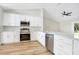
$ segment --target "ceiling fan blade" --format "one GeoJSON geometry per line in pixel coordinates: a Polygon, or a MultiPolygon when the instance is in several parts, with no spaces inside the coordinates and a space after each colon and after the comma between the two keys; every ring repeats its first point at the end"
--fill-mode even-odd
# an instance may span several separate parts
{"type": "Polygon", "coordinates": [[[69,14],[73,13],[71,12],[67,13],[69,14]]]}

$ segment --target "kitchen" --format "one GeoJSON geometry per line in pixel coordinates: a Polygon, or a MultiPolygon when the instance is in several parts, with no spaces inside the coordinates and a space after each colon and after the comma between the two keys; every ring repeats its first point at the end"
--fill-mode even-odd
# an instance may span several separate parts
{"type": "MultiPolygon", "coordinates": [[[[60,55],[65,54],[69,55],[67,54],[71,55],[72,53],[72,38],[71,40],[68,38],[66,38],[66,34],[65,36],[64,33],[58,32],[43,32],[43,27],[42,23],[43,25],[43,20],[41,15],[39,16],[30,16],[22,15],[21,13],[21,15],[13,13],[5,13],[7,12],[4,13],[5,17],[4,15],[3,25],[3,29],[4,29],[2,33],[2,37],[1,44],[14,43],[20,42],[23,41],[29,41],[27,40],[34,41],[38,41],[42,46],[47,48],[48,50],[49,51],[53,54],[60,55]],[[69,51],[71,52],[67,53],[66,54],[65,49],[68,49],[67,52],[69,51]],[[66,47],[64,48],[61,47],[62,45],[64,47],[66,44],[66,47]],[[56,42],[61,42],[61,44],[60,44],[56,42]],[[68,39],[68,41],[66,41],[67,39],[68,39]],[[64,46],[63,44],[64,41],[64,46]],[[61,51],[64,50],[63,52],[61,51]],[[19,23],[18,21],[19,19],[19,23]],[[5,21],[6,20],[8,21],[5,21]],[[60,40],[61,39],[63,40],[60,40]],[[70,40],[70,42],[69,41],[70,40]]],[[[42,12],[42,10],[39,11],[42,12]]]]}
{"type": "MultiPolygon", "coordinates": [[[[28,34],[28,35],[24,35],[28,37],[28,40],[35,40],[30,37],[31,36],[31,33],[35,31],[42,31],[42,23],[44,22],[42,21],[42,16],[39,14],[40,16],[36,15],[36,16],[28,16],[24,14],[16,14],[16,13],[12,13],[12,12],[4,12],[4,17],[3,17],[4,19],[3,19],[3,25],[2,26],[3,26],[2,39],[1,41],[2,43],[20,42],[21,39],[21,40],[23,35],[20,34],[28,34]],[[12,39],[11,34],[12,34],[12,36],[15,35],[12,39]],[[10,36],[9,36],[9,33],[10,33],[10,36]],[[8,36],[7,38],[5,36],[8,36]],[[11,41],[11,40],[14,40],[14,41],[11,41]],[[8,37],[11,37],[11,38],[8,37]],[[33,20],[35,20],[33,21],[33,20]],[[38,21],[38,20],[40,20],[38,21]],[[8,33],[8,32],[10,32],[8,33]],[[7,39],[5,40],[5,39],[7,39]],[[25,32],[24,32],[25,31],[25,32]],[[16,34],[16,35],[15,34],[16,34]],[[10,39],[10,40],[9,40],[10,39]],[[14,39],[15,39],[15,40],[14,39]],[[8,40],[9,40],[9,41],[8,40]],[[8,41],[8,42],[7,42],[8,41]],[[10,41],[10,42],[9,42],[10,41]]],[[[37,10],[39,12],[41,13],[41,10],[39,10],[39,11],[37,10]]],[[[30,11],[29,12],[30,12],[30,11]]],[[[31,15],[31,14],[30,14],[31,15]]]]}
{"type": "MultiPolygon", "coordinates": [[[[18,9],[14,10],[16,9],[6,9],[0,8],[0,16],[1,14],[0,19],[0,44],[2,45],[14,43],[19,43],[27,41],[32,41],[30,42],[38,41],[38,43],[42,46],[43,50],[45,47],[47,50],[51,52],[51,54],[60,55],[70,55],[79,54],[78,51],[79,48],[77,46],[78,40],[75,40],[73,33],[73,28],[75,27],[72,27],[72,24],[73,20],[70,20],[68,21],[68,18],[70,19],[74,16],[73,15],[70,17],[69,17],[67,18],[61,16],[59,11],[60,10],[63,8],[65,9],[66,4],[61,4],[60,5],[61,7],[55,7],[57,6],[57,4],[52,4],[54,6],[56,6],[53,8],[49,9],[49,7],[47,7],[47,10],[45,6],[48,6],[46,5],[50,6],[51,4],[46,4],[42,6],[45,8],[28,9],[24,9],[24,11],[22,8],[18,9]],[[58,13],[54,13],[54,11],[57,12],[59,13],[57,14],[58,13]],[[57,8],[59,8],[59,10],[58,10],[57,8]],[[49,12],[49,13],[46,12],[50,11],[49,12]],[[50,12],[51,16],[49,14],[50,12]],[[50,10],[54,10],[52,11],[50,10]],[[67,19],[66,21],[65,19],[66,19],[67,19]],[[74,47],[75,45],[75,49],[74,47]],[[56,15],[53,15],[54,14],[56,15]]],[[[71,6],[71,4],[67,4],[70,8],[71,6]]],[[[71,11],[70,10],[72,11],[72,8],[75,8],[73,7],[70,9],[67,10],[71,11]]],[[[37,4],[35,4],[39,6],[40,5],[42,8],[41,4],[37,4]]],[[[32,6],[32,4],[30,4],[31,6],[32,6]]],[[[17,5],[16,3],[15,5],[17,5]]],[[[27,3],[26,5],[28,5],[27,3]]],[[[74,5],[73,3],[72,5],[74,5]]],[[[31,8],[33,7],[31,7],[29,7],[31,8]]],[[[76,19],[78,19],[77,17],[76,19]]]]}

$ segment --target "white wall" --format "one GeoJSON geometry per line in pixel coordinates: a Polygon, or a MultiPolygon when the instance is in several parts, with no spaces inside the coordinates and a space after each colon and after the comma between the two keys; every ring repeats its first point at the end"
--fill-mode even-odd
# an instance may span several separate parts
{"type": "Polygon", "coordinates": [[[72,22],[67,22],[69,21],[66,22],[65,20],[64,22],[60,22],[60,28],[61,32],[68,33],[74,34],[73,33],[73,28],[74,30],[72,22]]]}
{"type": "Polygon", "coordinates": [[[43,25],[44,29],[43,27],[44,31],[45,32],[50,31],[54,32],[53,31],[57,32],[61,30],[60,29],[59,22],[52,20],[53,19],[44,18],[43,25]]]}
{"type": "Polygon", "coordinates": [[[0,8],[0,42],[1,40],[1,36],[2,28],[2,24],[3,14],[3,10],[4,9],[0,8]]]}
{"type": "Polygon", "coordinates": [[[60,31],[62,32],[74,34],[74,23],[79,23],[79,19],[74,18],[73,20],[68,21],[64,21],[60,22],[60,31]]]}
{"type": "Polygon", "coordinates": [[[2,23],[3,15],[3,11],[1,7],[0,10],[0,33],[2,30],[2,23]]]}

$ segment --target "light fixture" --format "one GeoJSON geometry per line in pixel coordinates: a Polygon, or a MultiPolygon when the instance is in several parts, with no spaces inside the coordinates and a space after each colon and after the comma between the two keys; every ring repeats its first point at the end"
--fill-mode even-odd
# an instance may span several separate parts
{"type": "Polygon", "coordinates": [[[63,11],[63,13],[61,13],[62,15],[67,16],[71,16],[72,12],[69,12],[63,11]]]}

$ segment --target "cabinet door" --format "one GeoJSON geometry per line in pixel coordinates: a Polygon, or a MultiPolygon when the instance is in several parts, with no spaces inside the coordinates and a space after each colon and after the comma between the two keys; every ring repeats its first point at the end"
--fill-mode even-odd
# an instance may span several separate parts
{"type": "Polygon", "coordinates": [[[25,21],[26,16],[24,15],[20,15],[20,19],[21,21],[25,21]]]}
{"type": "Polygon", "coordinates": [[[39,32],[38,33],[38,40],[45,48],[45,33],[39,32]]]}
{"type": "Polygon", "coordinates": [[[31,40],[38,40],[38,32],[31,32],[31,40]]]}
{"type": "Polygon", "coordinates": [[[55,35],[54,42],[54,53],[60,55],[72,55],[72,39],[69,38],[61,35],[55,35]]]}
{"type": "Polygon", "coordinates": [[[3,25],[6,26],[4,25],[8,26],[12,24],[9,24],[12,22],[10,21],[12,17],[11,16],[10,14],[6,13],[4,13],[3,25]]]}
{"type": "Polygon", "coordinates": [[[41,39],[41,43],[45,48],[45,34],[43,34],[42,33],[41,37],[40,41],[41,39]]]}
{"type": "Polygon", "coordinates": [[[1,43],[5,43],[7,39],[7,33],[3,32],[1,34],[1,43]]]}
{"type": "Polygon", "coordinates": [[[19,31],[15,31],[14,34],[14,42],[20,42],[20,32],[19,31]]]}
{"type": "Polygon", "coordinates": [[[20,20],[21,22],[20,15],[16,14],[14,14],[14,20],[13,18],[14,23],[13,26],[20,26],[20,20]]]}
{"type": "Polygon", "coordinates": [[[14,42],[14,33],[12,31],[11,33],[7,33],[7,42],[10,43],[14,42]]]}
{"type": "Polygon", "coordinates": [[[20,20],[23,21],[27,22],[30,21],[30,16],[24,15],[20,15],[20,20]]]}
{"type": "Polygon", "coordinates": [[[18,14],[5,13],[4,14],[3,25],[6,26],[20,26],[20,18],[18,14]]]}
{"type": "Polygon", "coordinates": [[[42,21],[41,17],[31,17],[30,20],[30,26],[42,26],[42,21]]]}
{"type": "Polygon", "coordinates": [[[3,31],[2,36],[1,42],[4,43],[10,43],[14,42],[14,36],[13,32],[4,32],[3,31]]]}

